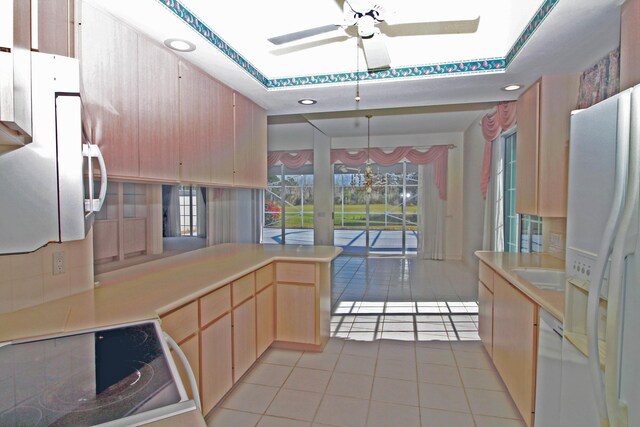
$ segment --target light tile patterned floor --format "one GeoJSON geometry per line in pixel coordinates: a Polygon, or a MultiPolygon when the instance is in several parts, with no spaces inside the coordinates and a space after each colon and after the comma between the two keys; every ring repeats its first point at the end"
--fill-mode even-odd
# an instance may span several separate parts
{"type": "Polygon", "coordinates": [[[269,349],[207,418],[208,427],[261,427],[270,426],[403,427],[520,427],[525,426],[477,335],[477,278],[459,261],[427,261],[397,258],[369,258],[340,256],[334,261],[332,337],[323,354],[269,349]]]}

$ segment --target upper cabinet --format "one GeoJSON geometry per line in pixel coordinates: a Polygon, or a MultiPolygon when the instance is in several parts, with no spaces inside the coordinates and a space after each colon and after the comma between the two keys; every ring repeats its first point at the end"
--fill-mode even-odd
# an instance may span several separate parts
{"type": "Polygon", "coordinates": [[[192,65],[181,61],[180,70],[180,181],[207,185],[208,184],[233,185],[233,180],[233,147],[233,95],[231,90],[192,65]]]}
{"type": "Polygon", "coordinates": [[[189,63],[180,60],[173,52],[141,35],[103,11],[83,2],[80,26],[79,51],[85,112],[84,119],[89,138],[99,145],[104,155],[109,174],[111,178],[153,182],[180,182],[214,186],[266,187],[267,171],[267,127],[266,112],[250,100],[238,94],[189,63]]]}
{"type": "Polygon", "coordinates": [[[267,123],[266,112],[252,101],[238,93],[234,93],[234,131],[235,139],[234,186],[256,188],[260,187],[265,188],[267,184],[267,123]]]}
{"type": "Polygon", "coordinates": [[[622,5],[621,14],[620,55],[620,91],[625,90],[635,85],[640,84],[640,50],[637,48],[640,43],[640,0],[628,0],[622,5]]]}
{"type": "Polygon", "coordinates": [[[516,209],[518,213],[536,215],[546,217],[566,217],[567,185],[567,172],[570,114],[577,102],[579,80],[577,75],[544,76],[523,93],[518,100],[517,111],[518,134],[517,141],[516,194],[516,209]]]}
{"type": "Polygon", "coordinates": [[[166,182],[179,181],[179,92],[178,58],[166,49],[142,37],[138,37],[138,97],[139,109],[138,116],[140,177],[166,182]]]}
{"type": "Polygon", "coordinates": [[[83,1],[78,44],[81,69],[81,91],[83,99],[83,122],[89,138],[101,148],[110,177],[139,177],[138,150],[138,112],[139,108],[138,75],[138,36],[132,29],[83,1]]]}
{"type": "Polygon", "coordinates": [[[37,34],[33,34],[34,30],[32,27],[32,48],[43,53],[54,54],[64,56],[73,56],[74,52],[73,39],[73,3],[68,0],[38,0],[31,5],[37,5],[37,34]]]}

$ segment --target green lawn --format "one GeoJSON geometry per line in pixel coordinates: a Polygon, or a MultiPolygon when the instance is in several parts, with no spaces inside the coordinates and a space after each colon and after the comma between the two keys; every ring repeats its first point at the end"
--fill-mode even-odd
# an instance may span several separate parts
{"type": "MultiPolygon", "coordinates": [[[[364,204],[362,205],[345,205],[344,210],[344,223],[340,205],[335,206],[334,226],[338,229],[343,228],[364,228],[366,224],[365,212],[366,208],[364,204]]],[[[370,207],[370,227],[379,228],[390,230],[402,228],[401,213],[401,208],[387,212],[387,222],[385,226],[384,204],[372,204],[370,207]],[[393,219],[390,215],[394,215],[393,219]]],[[[295,208],[287,207],[285,228],[313,228],[313,205],[304,205],[304,212],[300,215],[301,212],[300,207],[295,208]]],[[[416,218],[417,206],[407,206],[407,220],[415,222],[416,218]]],[[[281,221],[278,220],[267,226],[277,228],[281,227],[281,221]]],[[[416,228],[408,224],[409,229],[416,228]]]]}

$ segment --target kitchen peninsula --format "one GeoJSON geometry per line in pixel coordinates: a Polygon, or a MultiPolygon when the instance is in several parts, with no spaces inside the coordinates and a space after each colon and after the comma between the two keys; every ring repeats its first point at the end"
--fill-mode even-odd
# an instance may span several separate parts
{"type": "Polygon", "coordinates": [[[163,329],[176,340],[189,359],[199,384],[205,415],[254,362],[269,345],[320,351],[328,340],[331,303],[331,261],[341,252],[340,248],[324,246],[274,246],[247,244],[222,244],[96,276],[96,289],[0,316],[0,342],[30,337],[102,327],[160,317],[163,329]]]}

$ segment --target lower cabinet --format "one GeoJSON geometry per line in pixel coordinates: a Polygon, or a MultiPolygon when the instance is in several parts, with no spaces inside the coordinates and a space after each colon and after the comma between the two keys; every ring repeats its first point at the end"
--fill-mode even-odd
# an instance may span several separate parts
{"type": "Polygon", "coordinates": [[[202,391],[201,395],[203,414],[208,413],[233,385],[232,366],[232,337],[231,314],[227,314],[222,317],[203,329],[200,334],[201,340],[201,363],[202,367],[201,372],[201,387],[202,391]]]}
{"type": "Polygon", "coordinates": [[[315,301],[315,289],[313,286],[298,284],[289,284],[277,283],[277,329],[276,336],[278,341],[302,343],[312,344],[316,344],[315,301]]]}
{"type": "MultiPolygon", "coordinates": [[[[286,346],[300,346],[306,349],[319,351],[328,338],[324,339],[319,325],[325,321],[328,330],[330,313],[324,316],[320,300],[330,298],[330,264],[279,262],[277,268],[270,264],[244,276],[201,297],[179,308],[161,316],[162,327],[179,345],[186,355],[199,385],[203,414],[207,414],[231,388],[250,368],[260,355],[276,340],[286,346]],[[278,271],[280,280],[288,283],[277,283],[278,271]]],[[[185,371],[177,356],[173,356],[189,397],[193,397],[185,371]]]]}
{"type": "Polygon", "coordinates": [[[274,285],[271,284],[258,293],[256,295],[256,329],[257,337],[256,344],[257,358],[275,341],[275,302],[274,285]]]}
{"type": "MultiPolygon", "coordinates": [[[[199,353],[199,338],[197,334],[178,345],[185,355],[190,365],[197,382],[200,386],[199,365],[200,358],[199,353]]],[[[185,387],[187,393],[190,398],[193,398],[193,392],[185,369],[176,354],[172,351],[172,355],[176,364],[182,381],[185,387]]]]}
{"type": "Polygon", "coordinates": [[[233,332],[233,379],[236,383],[256,360],[256,311],[255,298],[253,297],[233,309],[232,314],[233,322],[232,326],[233,332]]]}
{"type": "Polygon", "coordinates": [[[493,357],[493,294],[482,281],[479,281],[478,298],[479,303],[478,316],[478,333],[483,344],[489,355],[493,357]]]}
{"type": "Polygon", "coordinates": [[[493,292],[480,280],[479,285],[479,335],[485,347],[491,356],[494,364],[509,392],[526,425],[531,427],[533,423],[535,405],[536,371],[539,306],[514,286],[508,282],[497,273],[493,273],[493,292]]]}

